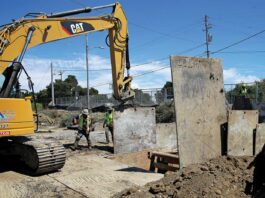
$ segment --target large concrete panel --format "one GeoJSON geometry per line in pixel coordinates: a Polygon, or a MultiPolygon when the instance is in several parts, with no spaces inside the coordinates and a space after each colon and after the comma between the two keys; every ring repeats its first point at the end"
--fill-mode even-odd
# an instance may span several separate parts
{"type": "Polygon", "coordinates": [[[253,132],[258,122],[258,111],[254,110],[231,110],[230,112],[229,110],[228,123],[228,155],[239,156],[252,156],[253,154],[253,132]]]}
{"type": "Polygon", "coordinates": [[[158,123],[156,126],[156,135],[157,147],[161,148],[172,149],[176,149],[177,147],[177,140],[176,127],[176,123],[158,123]]]}
{"type": "Polygon", "coordinates": [[[114,154],[121,153],[128,153],[156,147],[156,133],[155,129],[156,125],[155,120],[155,108],[142,108],[138,107],[136,110],[132,108],[130,109],[126,109],[121,112],[119,111],[114,113],[113,119],[114,129],[114,154]]]}
{"type": "Polygon", "coordinates": [[[262,149],[262,148],[265,143],[265,123],[261,123],[257,125],[256,134],[256,143],[255,152],[256,150],[255,154],[258,154],[262,149]]]}
{"type": "Polygon", "coordinates": [[[177,134],[180,162],[180,167],[186,166],[190,164],[202,162],[208,159],[216,157],[221,155],[221,125],[227,122],[227,118],[225,106],[225,99],[223,83],[223,72],[221,62],[219,59],[209,59],[189,57],[183,57],[173,56],[171,59],[171,63],[173,84],[175,105],[177,130],[177,134]]]}

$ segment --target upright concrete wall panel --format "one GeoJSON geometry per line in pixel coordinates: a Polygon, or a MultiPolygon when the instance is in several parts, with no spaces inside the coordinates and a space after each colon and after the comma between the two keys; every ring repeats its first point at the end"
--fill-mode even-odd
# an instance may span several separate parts
{"type": "Polygon", "coordinates": [[[194,163],[198,163],[217,156],[221,155],[221,125],[227,122],[227,119],[225,107],[225,99],[223,83],[223,75],[221,61],[216,59],[209,59],[189,57],[183,57],[173,56],[171,59],[171,63],[173,84],[175,105],[177,130],[178,145],[179,149],[180,165],[182,167],[194,163]]]}
{"type": "Polygon", "coordinates": [[[231,110],[230,112],[229,110],[228,125],[228,155],[239,156],[252,156],[253,154],[253,132],[258,122],[258,111],[254,110],[231,110]]]}
{"type": "Polygon", "coordinates": [[[176,127],[176,123],[157,123],[156,126],[156,136],[157,146],[158,148],[175,149],[177,148],[177,142],[176,127]]]}
{"type": "Polygon", "coordinates": [[[263,146],[265,143],[265,123],[261,123],[257,125],[256,136],[256,145],[255,152],[256,150],[255,154],[257,154],[262,150],[263,146]]]}
{"type": "Polygon", "coordinates": [[[123,153],[127,153],[134,152],[156,147],[156,133],[155,129],[156,125],[155,120],[155,108],[142,108],[138,107],[135,111],[132,107],[132,109],[126,109],[121,112],[115,112],[113,117],[114,131],[114,154],[123,153]]]}

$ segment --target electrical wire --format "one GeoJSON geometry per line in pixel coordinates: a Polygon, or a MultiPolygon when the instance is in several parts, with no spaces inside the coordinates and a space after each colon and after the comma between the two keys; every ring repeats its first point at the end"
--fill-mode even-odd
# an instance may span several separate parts
{"type": "Polygon", "coordinates": [[[265,50],[256,50],[250,51],[252,50],[248,51],[247,50],[245,51],[233,51],[219,52],[220,53],[234,54],[247,53],[253,53],[251,54],[256,53],[265,53],[265,50]]]}
{"type": "MultiPolygon", "coordinates": [[[[201,47],[205,45],[205,43],[202,43],[200,44],[188,49],[177,53],[176,55],[182,55],[186,53],[190,52],[201,47]]],[[[135,67],[146,65],[159,61],[166,60],[170,57],[168,56],[166,57],[164,57],[151,61],[140,64],[133,65],[131,66],[132,68],[135,67]]]]}
{"type": "MultiPolygon", "coordinates": [[[[59,69],[56,71],[60,70],[58,71],[64,71],[62,72],[69,71],[75,71],[80,72],[78,71],[83,72],[88,70],[85,69],[59,69]]],[[[112,69],[106,68],[103,69],[91,69],[87,71],[91,72],[104,71],[108,71],[112,69]]]]}
{"type": "Polygon", "coordinates": [[[131,77],[136,78],[137,78],[145,75],[159,71],[167,68],[170,68],[170,66],[166,66],[164,67],[163,67],[149,71],[149,72],[142,73],[137,75],[134,75],[131,77]]]}
{"type": "MultiPolygon", "coordinates": [[[[167,68],[170,68],[170,66],[166,66],[156,69],[143,73],[136,75],[131,76],[134,78],[137,78],[145,75],[159,71],[167,68]]],[[[107,82],[109,83],[103,83],[91,86],[91,87],[95,87],[93,88],[97,87],[111,84],[111,82],[107,82]]]]}
{"type": "Polygon", "coordinates": [[[164,36],[167,37],[179,40],[192,42],[194,43],[195,41],[188,39],[180,37],[177,37],[173,35],[167,33],[161,32],[151,28],[140,25],[130,22],[128,23],[130,24],[137,27],[144,29],[148,31],[152,31],[151,32],[159,34],[164,36]]]}
{"type": "Polygon", "coordinates": [[[265,32],[265,30],[262,30],[258,32],[245,38],[231,44],[227,46],[217,50],[213,52],[211,52],[211,54],[215,54],[223,51],[227,49],[237,45],[252,38],[257,36],[265,32]]]}

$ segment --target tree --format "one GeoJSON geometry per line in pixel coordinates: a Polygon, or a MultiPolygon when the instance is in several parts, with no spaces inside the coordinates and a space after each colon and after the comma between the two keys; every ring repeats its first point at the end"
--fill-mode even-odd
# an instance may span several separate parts
{"type": "Polygon", "coordinates": [[[75,76],[73,75],[68,75],[66,79],[65,78],[64,82],[69,84],[69,85],[73,87],[77,87],[78,83],[78,82],[75,76]]]}
{"type": "MultiPolygon", "coordinates": [[[[79,84],[78,86],[78,82],[75,76],[73,75],[68,75],[66,79],[62,81],[63,80],[55,80],[54,85],[54,89],[55,97],[57,98],[64,97],[83,96],[87,95],[87,90],[86,88],[82,88],[79,84]]],[[[39,101],[42,101],[44,99],[51,98],[51,84],[50,84],[46,87],[47,88],[42,90],[37,93],[37,97],[39,101]]],[[[89,94],[92,95],[98,95],[98,90],[94,88],[90,88],[89,90],[89,94]]]]}

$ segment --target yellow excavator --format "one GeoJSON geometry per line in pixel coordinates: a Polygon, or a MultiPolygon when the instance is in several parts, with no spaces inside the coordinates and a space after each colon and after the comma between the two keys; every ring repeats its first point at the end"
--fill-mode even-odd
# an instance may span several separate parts
{"type": "Polygon", "coordinates": [[[26,70],[26,66],[22,66],[22,61],[27,49],[37,45],[81,35],[97,31],[108,30],[108,34],[106,41],[110,49],[114,97],[118,100],[122,101],[126,101],[134,97],[134,93],[131,89],[131,84],[132,78],[129,73],[130,66],[128,46],[128,38],[127,20],[123,10],[119,3],[95,7],[90,7],[57,13],[52,14],[38,13],[30,13],[26,15],[21,19],[13,21],[12,23],[1,26],[0,33],[0,73],[4,79],[0,91],[0,155],[15,155],[20,157],[30,169],[32,174],[41,174],[57,170],[63,167],[65,163],[65,149],[61,144],[51,141],[46,141],[37,138],[33,135],[37,128],[35,122],[34,114],[32,110],[32,102],[34,103],[34,91],[31,79],[26,70]],[[19,90],[18,81],[21,72],[25,72],[28,78],[29,85],[33,93],[33,96],[21,98],[17,98],[19,90]],[[96,17],[83,17],[84,13],[88,13],[98,9],[112,8],[112,13],[96,17]],[[83,14],[81,17],[76,15],[83,14]],[[127,74],[124,73],[127,69],[127,74]]]}

